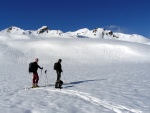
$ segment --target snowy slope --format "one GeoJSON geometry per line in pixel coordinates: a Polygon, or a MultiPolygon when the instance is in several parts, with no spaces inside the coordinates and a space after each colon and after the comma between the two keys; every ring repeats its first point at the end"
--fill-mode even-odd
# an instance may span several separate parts
{"type": "Polygon", "coordinates": [[[150,109],[150,75],[149,77],[150,72],[149,68],[150,62],[150,46],[146,44],[112,40],[110,39],[104,40],[100,38],[68,38],[52,37],[50,38],[41,36],[16,34],[17,33],[7,34],[3,32],[0,36],[0,70],[0,108],[1,113],[149,113],[150,109]],[[42,73],[40,69],[38,71],[40,79],[39,84],[42,87],[35,89],[28,89],[32,83],[32,74],[28,74],[28,66],[31,61],[38,57],[39,59],[39,66],[45,67],[42,73]],[[62,89],[55,89],[54,85],[56,78],[56,74],[53,69],[53,65],[60,57],[62,60],[62,66],[63,70],[62,79],[65,83],[62,89]],[[46,80],[46,74],[43,72],[47,69],[48,70],[47,74],[48,82],[46,80]],[[50,84],[51,86],[45,88],[45,84],[50,84]]]}

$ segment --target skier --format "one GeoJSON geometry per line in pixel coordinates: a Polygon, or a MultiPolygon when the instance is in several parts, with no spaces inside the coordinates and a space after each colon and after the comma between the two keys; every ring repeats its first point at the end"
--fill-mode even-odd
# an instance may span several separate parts
{"type": "Polygon", "coordinates": [[[37,57],[33,63],[33,81],[32,88],[39,87],[38,85],[39,77],[37,72],[38,68],[43,69],[43,67],[40,67],[38,64],[39,59],[37,57]]]}
{"type": "Polygon", "coordinates": [[[61,64],[62,60],[60,59],[59,58],[58,63],[57,61],[54,65],[54,70],[56,70],[57,75],[57,79],[55,84],[55,88],[62,88],[61,85],[62,87],[63,82],[61,79],[60,81],[61,77],[61,72],[63,72],[62,69],[61,64]]]}

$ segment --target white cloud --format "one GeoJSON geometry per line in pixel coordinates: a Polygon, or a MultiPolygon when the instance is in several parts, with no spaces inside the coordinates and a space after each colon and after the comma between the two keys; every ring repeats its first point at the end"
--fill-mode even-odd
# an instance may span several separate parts
{"type": "Polygon", "coordinates": [[[113,25],[109,25],[111,26],[107,26],[105,27],[109,30],[112,30],[114,32],[119,32],[124,33],[128,30],[125,28],[123,28],[119,26],[113,25]]]}

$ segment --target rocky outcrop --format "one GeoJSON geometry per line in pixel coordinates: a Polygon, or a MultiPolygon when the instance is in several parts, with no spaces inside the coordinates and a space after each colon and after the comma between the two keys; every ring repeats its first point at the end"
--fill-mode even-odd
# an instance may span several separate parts
{"type": "Polygon", "coordinates": [[[46,26],[45,26],[41,27],[41,28],[37,30],[36,34],[42,34],[46,32],[47,34],[49,30],[50,29],[46,26]]]}

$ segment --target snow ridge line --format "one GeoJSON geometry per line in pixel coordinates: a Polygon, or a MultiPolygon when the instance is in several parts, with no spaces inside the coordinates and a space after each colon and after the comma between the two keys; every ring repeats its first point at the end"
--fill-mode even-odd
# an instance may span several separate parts
{"type": "Polygon", "coordinates": [[[113,105],[112,103],[100,100],[100,99],[93,97],[86,93],[81,92],[72,90],[63,90],[65,89],[61,90],[59,90],[45,89],[53,92],[60,92],[66,94],[78,96],[78,97],[90,102],[98,106],[102,106],[106,108],[115,112],[116,113],[142,113],[142,111],[133,109],[130,109],[124,106],[118,105],[113,105]]]}

